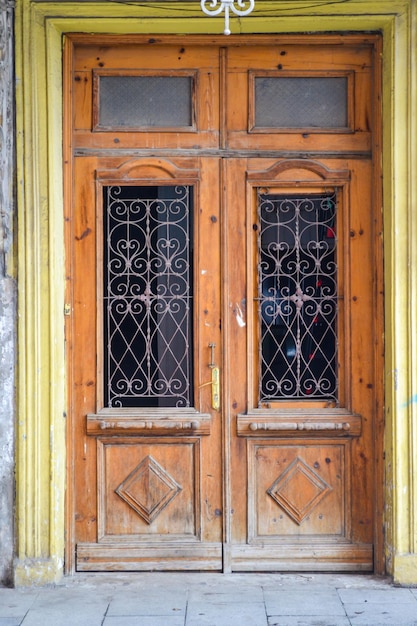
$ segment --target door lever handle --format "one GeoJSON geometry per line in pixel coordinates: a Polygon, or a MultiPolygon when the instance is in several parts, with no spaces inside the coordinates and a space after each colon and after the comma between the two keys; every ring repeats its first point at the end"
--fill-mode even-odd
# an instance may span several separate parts
{"type": "Polygon", "coordinates": [[[211,351],[210,355],[210,359],[209,366],[211,368],[215,367],[214,358],[214,352],[216,345],[215,343],[209,343],[208,347],[209,347],[211,351]]]}
{"type": "Polygon", "coordinates": [[[220,372],[219,367],[215,365],[214,356],[214,352],[216,345],[215,343],[210,343],[209,347],[211,351],[210,356],[209,368],[211,369],[212,400],[212,408],[215,410],[219,410],[220,406],[220,372]]]}

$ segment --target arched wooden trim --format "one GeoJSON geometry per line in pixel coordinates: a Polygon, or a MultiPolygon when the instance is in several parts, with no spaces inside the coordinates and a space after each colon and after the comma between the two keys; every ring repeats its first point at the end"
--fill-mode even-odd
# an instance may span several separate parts
{"type": "Polygon", "coordinates": [[[162,179],[177,180],[191,179],[196,180],[198,177],[198,171],[193,169],[180,168],[169,160],[158,158],[144,158],[140,159],[131,159],[115,169],[98,170],[96,173],[96,180],[147,180],[151,177],[162,179]]]}
{"type": "MultiPolygon", "coordinates": [[[[256,171],[248,173],[247,179],[251,182],[256,180],[271,181],[278,179],[282,173],[292,170],[297,171],[303,170],[307,174],[301,179],[304,181],[316,180],[317,177],[323,181],[329,181],[333,182],[340,181],[348,181],[351,173],[347,170],[331,170],[320,163],[312,160],[296,159],[287,159],[278,162],[264,171],[256,171]]],[[[295,179],[300,180],[299,174],[295,179]]]]}

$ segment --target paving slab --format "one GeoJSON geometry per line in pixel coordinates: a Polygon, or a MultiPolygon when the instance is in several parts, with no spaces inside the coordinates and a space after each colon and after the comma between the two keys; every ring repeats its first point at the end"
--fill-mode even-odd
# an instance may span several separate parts
{"type": "Polygon", "coordinates": [[[45,608],[39,609],[31,609],[27,614],[21,623],[21,626],[101,626],[103,621],[104,613],[97,610],[94,612],[84,611],[83,607],[79,607],[78,611],[70,611],[63,605],[62,610],[45,608]]]}
{"type": "Polygon", "coordinates": [[[158,590],[148,591],[141,589],[135,592],[132,591],[116,593],[108,608],[106,616],[166,616],[172,616],[185,615],[186,604],[187,600],[187,589],[171,589],[161,586],[158,590]]]}
{"type": "Polygon", "coordinates": [[[31,609],[41,609],[45,608],[61,610],[64,605],[68,612],[74,610],[76,611],[81,608],[85,611],[105,611],[112,597],[112,593],[110,593],[105,590],[97,589],[93,591],[89,589],[73,589],[56,587],[48,589],[42,589],[38,594],[34,600],[31,609]]]}
{"type": "Polygon", "coordinates": [[[105,593],[99,592],[94,593],[90,590],[55,587],[41,589],[21,622],[22,626],[101,626],[105,614],[109,603],[109,598],[105,593]]]}
{"type": "Polygon", "coordinates": [[[265,611],[265,607],[263,603],[240,604],[236,603],[210,603],[190,602],[188,605],[185,626],[268,626],[267,617],[265,611]]]}
{"type": "Polygon", "coordinates": [[[410,589],[389,587],[383,590],[371,589],[339,589],[338,592],[346,612],[352,624],[375,626],[387,624],[398,626],[413,626],[417,625],[417,599],[410,589]]]}
{"type": "Polygon", "coordinates": [[[13,617],[0,617],[0,626],[20,626],[21,622],[23,618],[13,617]]]}
{"type": "Polygon", "coordinates": [[[343,604],[352,626],[383,626],[387,625],[394,626],[417,626],[417,607],[409,603],[402,604],[400,603],[383,603],[379,605],[375,603],[367,603],[363,602],[354,604],[343,604]]]}
{"type": "Polygon", "coordinates": [[[20,590],[4,588],[0,590],[0,618],[23,618],[27,612],[31,607],[39,594],[39,590],[20,590]]]}
{"type": "Polygon", "coordinates": [[[376,604],[407,603],[411,603],[415,605],[417,612],[417,600],[410,589],[402,588],[391,588],[393,587],[379,590],[373,589],[339,589],[338,593],[343,603],[359,603],[376,604]]]}
{"type": "Polygon", "coordinates": [[[338,594],[336,589],[330,589],[323,591],[305,589],[301,590],[292,589],[292,590],[269,589],[264,589],[264,594],[265,604],[268,616],[274,615],[283,616],[312,616],[316,615],[339,616],[345,617],[346,615],[338,594]]]}
{"type": "Polygon", "coordinates": [[[347,617],[330,617],[323,615],[321,616],[301,616],[303,617],[295,616],[274,616],[268,617],[268,626],[350,626],[351,622],[347,617]]]}
{"type": "Polygon", "coordinates": [[[188,602],[213,603],[231,603],[238,604],[258,603],[264,601],[263,590],[261,586],[244,587],[244,588],[239,587],[232,589],[228,587],[222,587],[220,586],[216,588],[206,589],[197,589],[193,588],[189,589],[188,598],[188,602]]]}
{"type": "Polygon", "coordinates": [[[161,617],[155,616],[144,616],[136,617],[117,616],[113,617],[107,617],[104,619],[103,626],[184,626],[184,617],[178,617],[165,616],[161,617]]]}

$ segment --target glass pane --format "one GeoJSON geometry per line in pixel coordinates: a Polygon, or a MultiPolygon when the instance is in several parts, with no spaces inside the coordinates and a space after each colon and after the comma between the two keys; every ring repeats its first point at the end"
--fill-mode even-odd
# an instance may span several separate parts
{"type": "Polygon", "coordinates": [[[109,407],[189,407],[192,403],[192,261],[191,228],[192,186],[109,186],[104,188],[104,372],[105,404],[109,407]]]}
{"type": "Polygon", "coordinates": [[[192,127],[192,78],[188,76],[100,76],[99,83],[99,127],[111,128],[166,127],[192,127]]]}
{"type": "Polygon", "coordinates": [[[258,197],[258,206],[260,226],[258,279],[259,316],[261,331],[260,354],[260,402],[277,399],[337,399],[338,384],[337,369],[337,333],[338,295],[336,255],[336,199],[334,193],[304,196],[285,196],[260,193],[258,197]]]}
{"type": "Polygon", "coordinates": [[[347,77],[256,77],[255,82],[255,126],[259,128],[348,128],[347,103],[347,77]]]}

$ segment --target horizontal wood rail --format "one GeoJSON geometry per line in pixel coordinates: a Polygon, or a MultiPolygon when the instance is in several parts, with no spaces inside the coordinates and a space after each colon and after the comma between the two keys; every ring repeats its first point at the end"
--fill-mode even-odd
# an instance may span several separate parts
{"type": "Polygon", "coordinates": [[[174,408],[170,409],[103,409],[96,413],[87,415],[87,434],[92,435],[114,434],[157,435],[206,435],[210,435],[211,419],[210,414],[203,414],[191,409],[183,410],[174,408]]]}
{"type": "Polygon", "coordinates": [[[342,409],[306,410],[301,409],[297,411],[289,409],[276,410],[260,409],[255,409],[246,413],[237,415],[237,430],[239,436],[262,437],[293,436],[313,437],[322,436],[357,436],[361,434],[362,423],[361,416],[342,409]]]}

